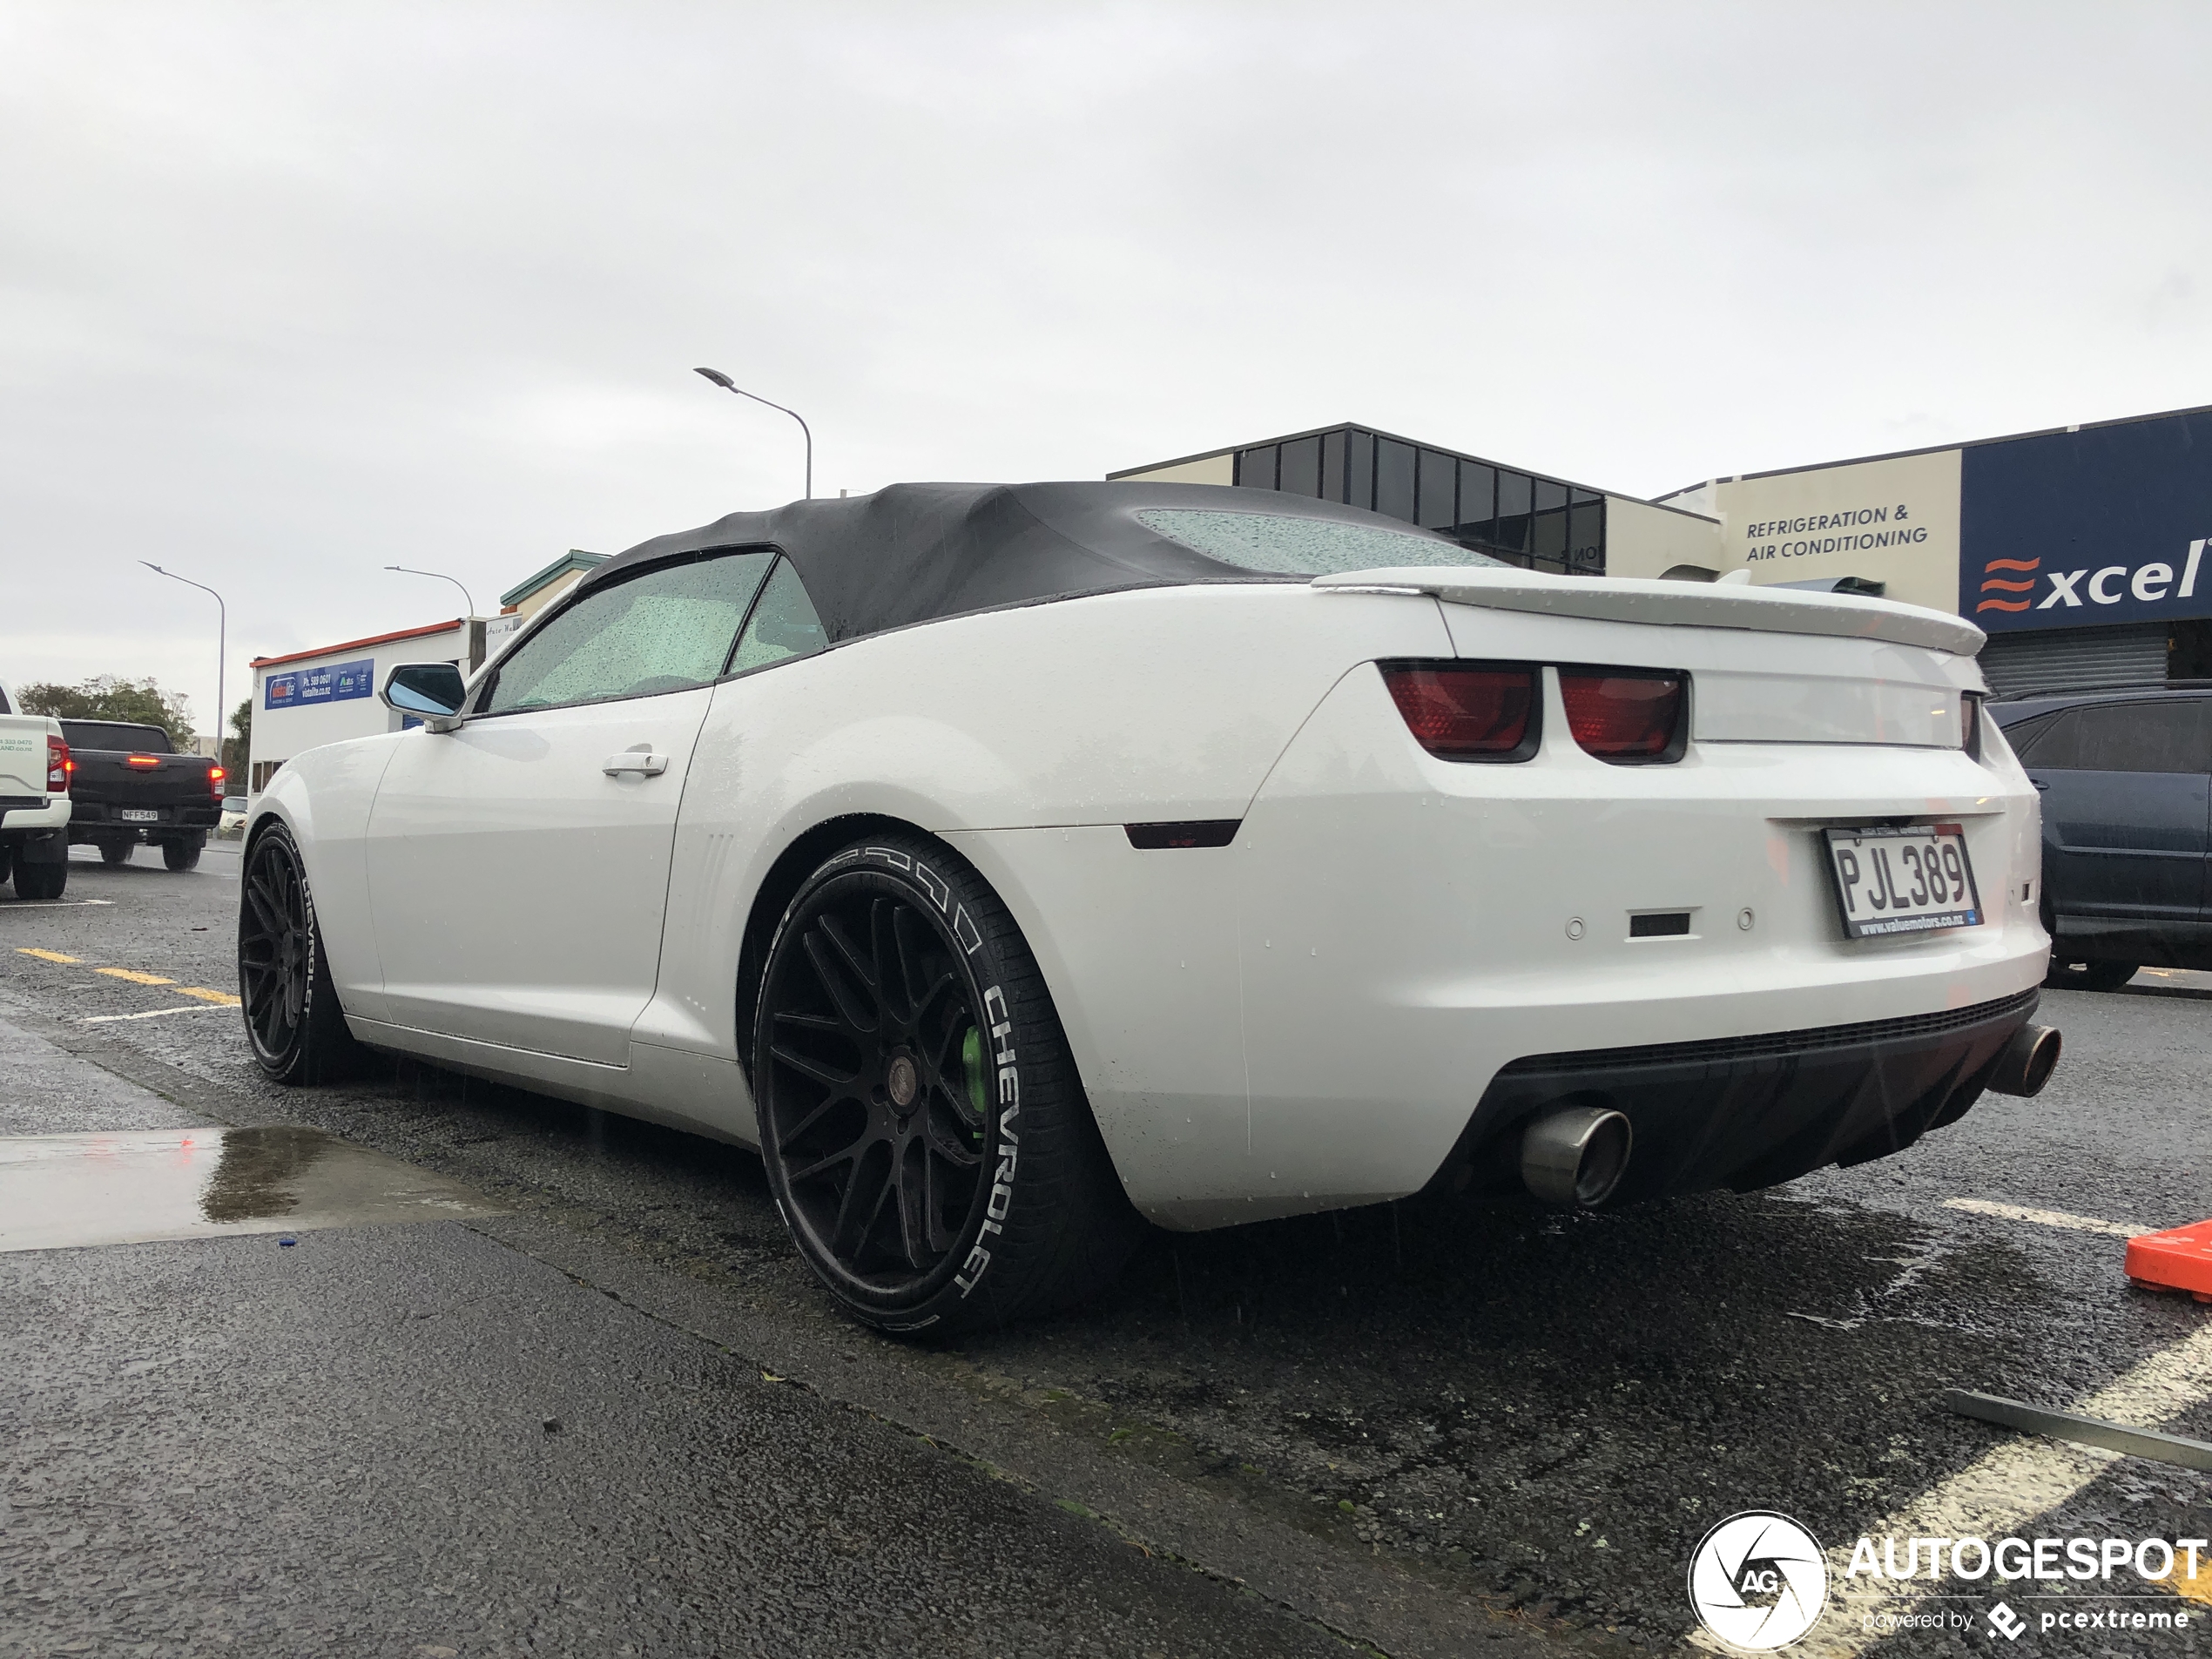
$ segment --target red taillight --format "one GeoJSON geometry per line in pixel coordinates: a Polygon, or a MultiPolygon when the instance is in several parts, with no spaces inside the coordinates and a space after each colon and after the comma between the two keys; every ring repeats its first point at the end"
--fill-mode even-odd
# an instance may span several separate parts
{"type": "Polygon", "coordinates": [[[224,782],[227,775],[225,768],[219,765],[211,768],[208,779],[212,795],[219,799],[224,796],[224,782]]]}
{"type": "Polygon", "coordinates": [[[1387,688],[1414,738],[1432,755],[1454,761],[1494,761],[1527,759],[1535,749],[1538,670],[1528,666],[1401,663],[1379,664],[1387,688]]]}
{"type": "Polygon", "coordinates": [[[1685,678],[1677,674],[1640,670],[1561,668],[1560,682],[1570,730],[1577,744],[1592,756],[1617,765],[1670,760],[1680,757],[1685,678]]]}
{"type": "Polygon", "coordinates": [[[47,739],[47,773],[46,790],[49,794],[68,792],[74,765],[68,745],[63,738],[50,735],[47,739]]]}
{"type": "Polygon", "coordinates": [[[145,769],[158,768],[161,764],[160,758],[152,755],[135,754],[126,757],[126,765],[134,768],[145,769]]]}

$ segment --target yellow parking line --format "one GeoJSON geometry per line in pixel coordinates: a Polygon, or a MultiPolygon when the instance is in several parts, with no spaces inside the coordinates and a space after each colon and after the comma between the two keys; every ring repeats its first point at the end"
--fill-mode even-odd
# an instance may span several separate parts
{"type": "Polygon", "coordinates": [[[61,953],[37,948],[19,948],[17,953],[48,961],[64,964],[78,964],[82,960],[61,953]]]}
{"type": "Polygon", "coordinates": [[[204,988],[179,986],[172,988],[175,994],[212,1003],[226,1006],[239,1006],[241,999],[237,995],[204,988]]]}
{"type": "Polygon", "coordinates": [[[2176,1594],[2188,1599],[2212,1607],[2212,1562],[2200,1556],[2195,1574],[2188,1573],[2184,1566],[2177,1562],[2175,1573],[2165,1581],[2176,1594]]]}
{"type": "Polygon", "coordinates": [[[94,969],[97,974],[117,978],[138,984],[153,986],[164,986],[174,984],[173,981],[165,977],[139,971],[118,968],[102,968],[94,969]]]}

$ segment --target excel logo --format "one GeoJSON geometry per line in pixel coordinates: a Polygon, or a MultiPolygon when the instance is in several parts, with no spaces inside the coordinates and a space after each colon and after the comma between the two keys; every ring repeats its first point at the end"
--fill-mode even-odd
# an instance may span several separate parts
{"type": "Polygon", "coordinates": [[[2131,608],[2195,597],[2207,538],[2191,540],[2179,566],[2162,559],[2067,570],[2047,569],[2041,557],[2026,559],[1999,557],[1986,560],[1974,613],[2087,610],[2132,602],[2131,608]]]}

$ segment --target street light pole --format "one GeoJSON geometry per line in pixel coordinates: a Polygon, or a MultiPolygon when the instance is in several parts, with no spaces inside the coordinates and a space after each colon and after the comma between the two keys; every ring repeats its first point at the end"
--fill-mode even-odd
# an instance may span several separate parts
{"type": "Polygon", "coordinates": [[[386,570],[423,576],[450,582],[462,591],[468,608],[468,618],[472,621],[476,614],[473,601],[466,586],[457,579],[443,573],[425,571],[395,565],[383,567],[386,570]]]}
{"type": "Polygon", "coordinates": [[[221,596],[213,589],[171,572],[151,562],[140,561],[145,567],[166,577],[206,591],[216,598],[219,607],[218,706],[215,759],[219,768],[221,764],[224,730],[229,716],[226,703],[226,608],[221,596]]]}
{"type": "Polygon", "coordinates": [[[724,389],[760,403],[789,415],[799,423],[806,440],[806,499],[812,499],[812,444],[811,431],[804,419],[792,410],[736,386],[727,375],[713,368],[702,367],[695,369],[696,373],[724,389]]]}

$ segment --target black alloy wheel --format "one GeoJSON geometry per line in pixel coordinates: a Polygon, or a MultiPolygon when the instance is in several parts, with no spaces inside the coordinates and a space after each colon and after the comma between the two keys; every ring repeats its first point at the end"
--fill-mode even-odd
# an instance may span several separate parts
{"type": "Polygon", "coordinates": [[[242,881],[238,953],[242,1010],[252,1050],[262,1070],[278,1082],[292,1084],[315,1082],[342,1074],[361,1050],[346,1027],[324,954],[303,860],[291,833],[279,823],[260,836],[247,853],[242,881]]]}
{"type": "Polygon", "coordinates": [[[764,1157],[779,1208],[808,1264],[849,1312],[884,1330],[948,1334],[1075,1300],[1117,1267],[1136,1230],[1079,1087],[1035,963],[997,896],[948,847],[901,836],[846,849],[816,872],[788,907],[768,955],[757,1018],[754,1076],[764,1157]]]}

